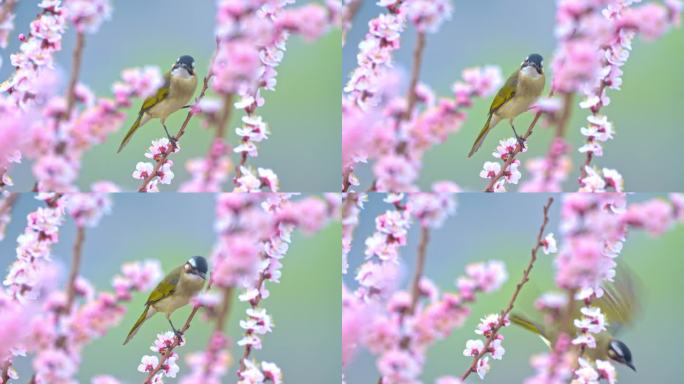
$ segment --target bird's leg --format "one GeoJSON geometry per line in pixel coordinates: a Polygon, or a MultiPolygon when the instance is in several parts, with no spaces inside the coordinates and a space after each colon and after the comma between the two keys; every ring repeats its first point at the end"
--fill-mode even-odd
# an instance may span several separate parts
{"type": "Polygon", "coordinates": [[[164,129],[168,139],[173,145],[175,148],[177,145],[177,141],[174,137],[170,135],[168,130],[164,122],[162,122],[162,125],[164,129]]]}
{"type": "Polygon", "coordinates": [[[510,122],[510,123],[514,133],[516,139],[521,149],[523,149],[525,144],[525,139],[518,135],[513,123],[512,119],[510,122]]]}
{"type": "Polygon", "coordinates": [[[180,340],[182,340],[183,332],[179,331],[181,330],[176,329],[171,320],[170,317],[167,317],[167,319],[172,328],[172,329],[174,333],[179,339],[180,340]]]}

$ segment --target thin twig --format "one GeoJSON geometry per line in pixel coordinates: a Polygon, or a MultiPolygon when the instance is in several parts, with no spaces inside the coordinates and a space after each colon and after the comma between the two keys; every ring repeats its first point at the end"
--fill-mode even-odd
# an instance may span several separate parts
{"type": "Polygon", "coordinates": [[[474,356],[473,361],[467,369],[461,376],[461,380],[465,380],[470,374],[477,371],[477,365],[480,359],[490,352],[489,348],[492,342],[496,339],[498,332],[504,325],[506,319],[512,310],[516,300],[523,287],[529,280],[529,276],[537,259],[537,254],[539,250],[543,245],[544,232],[549,220],[549,215],[550,207],[555,199],[550,196],[543,210],[543,221],[538,233],[535,246],[531,250],[531,255],[530,260],[527,266],[524,270],[521,280],[517,283],[516,288],[506,308],[500,312],[498,323],[492,328],[491,332],[487,338],[483,348],[478,354],[474,356]]]}
{"type": "MultiPolygon", "coordinates": [[[[73,246],[72,257],[69,276],[66,288],[66,294],[67,296],[65,305],[57,316],[69,315],[73,306],[76,294],[76,287],[75,285],[79,272],[81,260],[83,244],[85,239],[85,230],[82,226],[78,226],[77,231],[76,239],[73,246]]],[[[66,335],[62,335],[57,338],[55,345],[61,349],[65,349],[67,340],[66,335]]]]}
{"type": "Polygon", "coordinates": [[[363,2],[362,0],[350,0],[348,4],[344,7],[343,11],[342,20],[342,46],[344,46],[346,42],[346,37],[348,33],[352,26],[352,22],[359,10],[363,2]]]}
{"type": "Polygon", "coordinates": [[[416,90],[419,79],[421,66],[422,66],[422,57],[426,42],[426,37],[425,32],[418,32],[417,37],[416,45],[413,52],[413,62],[411,78],[407,96],[407,106],[403,117],[405,121],[410,119],[417,100],[417,94],[416,90]]]}
{"type": "MultiPolygon", "coordinates": [[[[65,112],[57,118],[57,125],[58,127],[61,121],[65,121],[69,119],[76,103],[76,88],[82,63],[83,51],[85,44],[85,36],[83,32],[77,32],[76,45],[72,54],[72,65],[66,95],[67,103],[65,112]]],[[[66,143],[64,140],[60,140],[56,148],[57,154],[63,154],[66,149],[66,143]]]]}
{"type": "Polygon", "coordinates": [[[430,232],[428,226],[421,226],[421,235],[419,244],[415,271],[412,282],[411,295],[411,300],[408,315],[414,315],[420,296],[420,281],[424,272],[427,253],[427,245],[430,239],[430,232]]]}
{"type": "Polygon", "coordinates": [[[85,238],[85,230],[81,225],[77,229],[77,234],[73,249],[70,273],[67,288],[67,299],[65,309],[65,313],[69,313],[73,305],[76,293],[76,288],[75,284],[79,273],[83,245],[85,238]]]}
{"type": "MultiPolygon", "coordinates": [[[[174,152],[176,145],[184,134],[187,126],[194,115],[191,109],[187,114],[185,119],[182,124],[180,129],[174,137],[175,141],[170,144],[168,150],[157,160],[152,172],[146,177],[141,185],[138,189],[138,192],[146,192],[149,183],[155,178],[156,178],[159,170],[167,160],[170,154],[174,152]]],[[[208,88],[210,79],[213,75],[210,73],[204,77],[203,84],[200,95],[194,100],[196,105],[205,95],[208,88]]]]}
{"type": "MultiPolygon", "coordinates": [[[[163,366],[166,362],[175,348],[179,345],[181,341],[180,337],[176,336],[170,346],[164,348],[164,352],[157,366],[149,373],[144,382],[144,384],[150,384],[155,375],[161,370],[163,366]]],[[[179,331],[183,334],[190,328],[190,324],[194,318],[201,306],[194,306],[184,325],[179,331]]]]}
{"type": "MultiPolygon", "coordinates": [[[[500,170],[489,182],[485,188],[483,192],[493,192],[494,186],[499,179],[504,176],[507,171],[509,167],[514,161],[516,156],[521,152],[523,148],[519,141],[515,147],[512,153],[509,154],[500,170]]],[[[531,136],[536,125],[542,114],[540,110],[536,114],[529,127],[525,134],[523,134],[522,139],[523,143],[531,136]]],[[[549,97],[553,95],[553,90],[549,93],[549,97]]]]}
{"type": "Polygon", "coordinates": [[[4,199],[0,205],[0,217],[4,216],[5,214],[10,215],[13,208],[19,196],[19,194],[15,192],[11,193],[4,199]]]}
{"type": "Polygon", "coordinates": [[[8,383],[10,378],[9,375],[9,370],[11,366],[12,365],[10,360],[8,360],[2,364],[2,372],[1,376],[2,380],[2,383],[8,383]]]}

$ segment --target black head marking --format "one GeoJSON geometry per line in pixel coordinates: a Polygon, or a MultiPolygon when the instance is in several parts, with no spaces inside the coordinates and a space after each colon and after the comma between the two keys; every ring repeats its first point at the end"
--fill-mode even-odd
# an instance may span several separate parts
{"type": "Polygon", "coordinates": [[[195,256],[191,258],[186,262],[193,268],[191,269],[197,272],[197,273],[203,277],[205,277],[208,271],[208,264],[205,258],[201,256],[195,256]]]}
{"type": "Polygon", "coordinates": [[[178,58],[173,67],[174,69],[180,67],[182,67],[186,69],[190,74],[194,74],[194,70],[195,62],[193,57],[188,55],[183,55],[178,58]]]}
{"type": "Polygon", "coordinates": [[[538,54],[534,53],[532,54],[531,54],[526,58],[522,64],[521,68],[526,68],[524,67],[530,66],[534,67],[540,75],[542,73],[543,65],[543,57],[538,54]]]}
{"type": "Polygon", "coordinates": [[[632,370],[636,371],[635,367],[632,360],[632,355],[631,351],[626,344],[621,341],[616,339],[612,339],[609,344],[608,349],[608,355],[610,359],[619,363],[626,365],[632,369],[632,370]]]}

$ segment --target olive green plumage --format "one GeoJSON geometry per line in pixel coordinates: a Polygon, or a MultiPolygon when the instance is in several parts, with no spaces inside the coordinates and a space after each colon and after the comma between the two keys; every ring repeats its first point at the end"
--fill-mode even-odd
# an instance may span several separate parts
{"type": "Polygon", "coordinates": [[[174,332],[179,333],[171,321],[170,316],[177,309],[188,304],[193,297],[201,291],[205,283],[208,267],[205,259],[200,256],[195,256],[182,265],[169,272],[157,285],[150,294],[145,304],[145,309],[133,326],[127,336],[123,344],[127,344],[135,335],[144,322],[158,312],[164,313],[174,332]]]}
{"type": "Polygon", "coordinates": [[[502,120],[508,119],[516,137],[519,141],[521,140],[514,128],[513,121],[520,114],[528,110],[533,103],[538,99],[543,90],[545,82],[545,77],[543,71],[543,60],[541,56],[537,54],[531,54],[525,59],[520,68],[511,75],[497,93],[490,107],[487,120],[477,137],[467,157],[472,157],[476,151],[480,148],[489,132],[502,120]]]}
{"type": "MultiPolygon", "coordinates": [[[[631,272],[624,267],[619,270],[614,283],[604,285],[604,295],[600,298],[593,301],[592,305],[600,308],[608,323],[608,330],[595,335],[596,343],[596,348],[586,348],[584,356],[590,360],[612,360],[636,370],[632,360],[632,353],[625,343],[615,338],[623,327],[633,324],[639,308],[636,281],[631,272]]],[[[561,331],[575,330],[573,320],[582,317],[579,306],[576,306],[570,315],[566,317],[570,323],[564,324],[560,323],[546,324],[532,320],[521,314],[512,314],[510,318],[511,322],[539,336],[549,346],[554,345],[561,331]]]]}
{"type": "Polygon", "coordinates": [[[165,123],[168,116],[185,106],[190,100],[195,91],[198,82],[194,70],[194,59],[186,55],[180,57],[172,67],[171,70],[164,75],[164,84],[157,90],[155,94],[146,98],[141,107],[137,118],[125,135],[117,151],[118,154],[128,143],[138,129],[150,120],[154,118],[159,118],[168,138],[172,140],[165,123]]]}

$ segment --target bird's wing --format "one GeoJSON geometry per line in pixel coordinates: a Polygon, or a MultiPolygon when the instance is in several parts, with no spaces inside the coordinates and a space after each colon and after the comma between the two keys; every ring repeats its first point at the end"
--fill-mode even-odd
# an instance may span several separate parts
{"type": "Polygon", "coordinates": [[[614,283],[604,285],[604,295],[595,302],[595,305],[601,308],[606,317],[612,332],[618,332],[623,326],[627,326],[633,323],[640,306],[638,297],[639,285],[633,273],[626,266],[622,265],[618,268],[614,283]]]}
{"type": "Polygon", "coordinates": [[[153,304],[171,295],[174,291],[178,283],[180,275],[180,271],[174,270],[167,275],[162,281],[160,281],[153,291],[150,294],[145,305],[153,304]]]}
{"type": "Polygon", "coordinates": [[[170,87],[170,72],[167,72],[164,76],[164,84],[157,90],[155,94],[146,98],[143,103],[140,110],[140,115],[156,105],[167,97],[169,93],[170,87]]]}
{"type": "Polygon", "coordinates": [[[546,333],[540,325],[523,315],[514,313],[509,316],[510,321],[514,324],[519,326],[539,336],[549,345],[549,338],[546,333]]]}
{"type": "Polygon", "coordinates": [[[495,112],[497,110],[508,101],[514,97],[517,88],[518,76],[518,72],[516,71],[509,77],[504,85],[500,89],[492,102],[489,112],[490,114],[495,112]]]}

